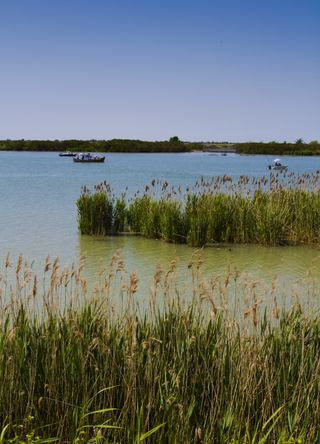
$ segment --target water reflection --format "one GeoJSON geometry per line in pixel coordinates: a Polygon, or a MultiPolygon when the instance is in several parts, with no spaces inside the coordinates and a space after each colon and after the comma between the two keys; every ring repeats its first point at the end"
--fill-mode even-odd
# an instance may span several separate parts
{"type": "Polygon", "coordinates": [[[17,296],[19,301],[23,295],[28,304],[33,301],[36,309],[41,306],[41,299],[57,296],[56,306],[62,308],[72,299],[72,294],[76,294],[76,298],[80,303],[96,294],[111,302],[112,310],[118,313],[130,298],[144,311],[149,306],[150,298],[156,299],[160,308],[168,301],[190,304],[196,302],[199,307],[202,303],[209,314],[211,310],[226,309],[241,321],[245,313],[252,313],[252,307],[259,306],[259,311],[265,308],[272,312],[275,307],[288,309],[297,302],[302,305],[305,311],[319,310],[319,297],[320,271],[319,266],[320,252],[318,248],[304,247],[266,247],[254,245],[218,245],[201,250],[195,250],[185,245],[176,245],[154,240],[150,240],[135,236],[123,236],[98,238],[79,235],[77,239],[77,257],[73,264],[49,257],[44,261],[31,261],[26,258],[12,256],[1,263],[0,270],[0,305],[17,296]]]}
{"type": "Polygon", "coordinates": [[[221,245],[207,248],[203,250],[196,250],[184,245],[169,244],[161,241],[145,239],[137,236],[123,236],[100,238],[85,236],[79,236],[79,256],[85,256],[85,267],[84,272],[90,286],[100,279],[102,274],[106,273],[116,252],[123,265],[121,279],[117,281],[118,289],[123,285],[129,285],[130,273],[135,273],[139,281],[136,296],[143,306],[149,298],[157,265],[161,265],[164,274],[174,261],[174,268],[171,285],[176,287],[190,303],[194,295],[194,286],[202,282],[210,286],[215,279],[221,285],[229,278],[228,291],[233,295],[236,278],[238,287],[243,289],[243,298],[247,289],[252,287],[259,298],[267,304],[273,302],[269,300],[272,294],[276,295],[281,304],[289,305],[288,298],[296,297],[305,304],[314,306],[319,303],[315,299],[320,280],[320,271],[319,267],[320,253],[319,248],[305,247],[268,247],[253,245],[221,245]]]}

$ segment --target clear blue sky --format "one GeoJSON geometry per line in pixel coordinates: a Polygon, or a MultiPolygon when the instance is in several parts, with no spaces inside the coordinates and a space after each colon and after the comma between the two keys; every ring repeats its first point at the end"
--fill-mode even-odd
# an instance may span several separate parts
{"type": "Polygon", "coordinates": [[[307,141],[320,138],[320,0],[314,0],[156,0],[0,0],[0,138],[51,139],[85,139],[136,138],[148,140],[163,140],[175,135],[184,140],[272,141],[294,141],[300,137],[307,141]]]}

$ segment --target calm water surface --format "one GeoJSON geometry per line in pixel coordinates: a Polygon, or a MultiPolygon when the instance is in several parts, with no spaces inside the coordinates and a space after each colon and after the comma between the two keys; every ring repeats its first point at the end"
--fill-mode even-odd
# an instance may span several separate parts
{"type": "MultiPolygon", "coordinates": [[[[128,193],[133,194],[154,179],[166,180],[173,185],[192,186],[201,175],[206,179],[226,173],[236,179],[243,174],[257,176],[268,174],[267,165],[272,162],[272,156],[213,156],[206,153],[176,154],[107,154],[105,164],[74,164],[71,158],[60,158],[57,153],[32,153],[0,152],[0,185],[1,189],[0,206],[0,261],[1,269],[8,251],[13,261],[21,254],[29,261],[35,260],[35,267],[41,269],[46,256],[59,257],[61,266],[77,263],[82,254],[86,257],[86,275],[91,283],[96,277],[100,266],[108,264],[115,251],[120,251],[125,263],[127,273],[137,271],[141,290],[150,286],[157,262],[166,267],[173,258],[177,259],[179,272],[178,279],[181,283],[186,282],[187,266],[193,251],[190,247],[132,237],[122,237],[99,239],[79,235],[77,228],[76,202],[83,184],[91,187],[105,179],[118,194],[128,186],[128,193]]],[[[247,272],[251,279],[263,280],[268,285],[275,277],[281,286],[289,288],[304,281],[307,286],[320,282],[318,262],[320,251],[314,247],[269,248],[257,246],[208,247],[204,252],[203,272],[206,276],[224,274],[227,266],[235,266],[242,273],[247,272]]],[[[320,162],[316,157],[282,157],[283,162],[289,165],[289,170],[297,173],[312,172],[319,168],[320,162]]]]}

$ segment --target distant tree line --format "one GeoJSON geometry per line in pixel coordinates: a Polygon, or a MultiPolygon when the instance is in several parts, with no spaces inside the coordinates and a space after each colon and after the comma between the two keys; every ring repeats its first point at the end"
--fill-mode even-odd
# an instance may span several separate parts
{"type": "Polygon", "coordinates": [[[60,152],[64,151],[85,152],[113,152],[142,153],[165,152],[189,152],[195,150],[202,150],[202,144],[185,142],[180,141],[178,137],[174,136],[167,141],[147,141],[123,139],[101,140],[78,140],[74,139],[68,140],[17,140],[0,140],[0,150],[5,151],[53,151],[60,152]]]}
{"type": "Polygon", "coordinates": [[[282,142],[284,143],[274,142],[267,143],[259,142],[260,143],[254,142],[234,144],[234,148],[238,154],[254,154],[279,155],[320,155],[320,146],[319,142],[315,140],[308,143],[303,143],[302,139],[298,139],[295,143],[290,143],[282,142]]]}
{"type": "MultiPolygon", "coordinates": [[[[0,140],[0,151],[46,151],[61,152],[65,151],[84,152],[118,152],[129,153],[186,152],[207,150],[209,143],[199,142],[184,142],[175,136],[166,141],[148,141],[124,139],[100,140],[79,140],[75,139],[63,140],[27,140],[23,139],[17,140],[0,140]]],[[[241,154],[291,155],[320,155],[320,145],[317,139],[308,143],[304,143],[302,139],[298,139],[295,143],[277,142],[273,141],[268,143],[262,142],[257,142],[237,143],[232,145],[236,153],[241,154]]],[[[224,147],[231,146],[228,142],[219,143],[219,147],[223,150],[224,147]]]]}

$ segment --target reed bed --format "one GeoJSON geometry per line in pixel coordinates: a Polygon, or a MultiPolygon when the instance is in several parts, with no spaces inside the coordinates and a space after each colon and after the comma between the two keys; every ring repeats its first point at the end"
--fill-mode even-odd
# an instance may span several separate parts
{"type": "Polygon", "coordinates": [[[83,263],[76,267],[60,270],[58,260],[46,259],[42,278],[37,278],[31,267],[19,257],[15,267],[8,257],[1,273],[0,344],[0,423],[2,427],[1,442],[42,442],[50,437],[62,443],[233,443],[312,443],[320,440],[319,414],[320,376],[320,323],[317,313],[307,315],[297,301],[288,312],[281,310],[274,296],[275,284],[269,290],[274,305],[269,310],[262,310],[256,292],[256,284],[241,286],[238,274],[229,270],[222,279],[214,278],[204,282],[201,278],[201,255],[195,255],[190,262],[189,270],[193,277],[193,300],[191,304],[184,302],[184,296],[173,283],[176,264],[174,259],[166,271],[157,266],[149,296],[149,308],[142,311],[136,298],[138,278],[133,272],[128,277],[120,255],[115,254],[107,270],[101,270],[99,281],[91,293],[83,276],[83,263]],[[228,303],[229,298],[244,300],[245,307],[236,319],[228,303]],[[115,296],[113,284],[120,274],[121,287],[115,296]],[[230,281],[236,284],[230,295],[230,281]]]}
{"type": "Polygon", "coordinates": [[[215,177],[208,181],[200,179],[192,189],[170,188],[168,183],[154,180],[151,184],[146,186],[143,193],[136,193],[131,199],[126,199],[126,194],[122,193],[120,197],[115,197],[109,185],[105,182],[95,187],[93,194],[86,186],[82,190],[81,195],[77,201],[79,228],[82,234],[101,235],[119,234],[124,232],[138,234],[150,238],[162,239],[169,242],[186,243],[195,247],[208,245],[221,242],[254,243],[269,245],[311,243],[319,243],[320,233],[320,174],[317,170],[314,174],[295,175],[291,173],[287,174],[274,174],[259,179],[242,176],[235,183],[229,176],[215,177]]]}

